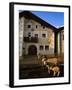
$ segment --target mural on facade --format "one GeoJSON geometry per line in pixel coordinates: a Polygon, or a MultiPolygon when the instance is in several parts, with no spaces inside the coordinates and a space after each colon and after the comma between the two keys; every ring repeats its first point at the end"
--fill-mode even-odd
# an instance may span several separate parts
{"type": "Polygon", "coordinates": [[[36,15],[30,11],[20,11],[19,16],[19,74],[20,72],[19,77],[20,79],[31,78],[38,78],[55,77],[63,77],[64,75],[64,26],[62,26],[58,27],[58,28],[52,25],[36,15]]]}

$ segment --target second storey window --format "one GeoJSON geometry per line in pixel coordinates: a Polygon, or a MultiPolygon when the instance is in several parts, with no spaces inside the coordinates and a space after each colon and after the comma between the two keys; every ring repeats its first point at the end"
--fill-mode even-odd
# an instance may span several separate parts
{"type": "Polygon", "coordinates": [[[31,28],[31,25],[28,25],[28,28],[31,28]]]}
{"type": "Polygon", "coordinates": [[[47,44],[45,47],[45,50],[49,50],[49,46],[47,44]]]}
{"type": "Polygon", "coordinates": [[[43,29],[45,29],[45,26],[43,26],[43,29]]]}
{"type": "Polygon", "coordinates": [[[29,31],[28,36],[29,37],[31,37],[31,33],[29,31]]]}
{"type": "Polygon", "coordinates": [[[37,24],[36,27],[37,28],[38,28],[37,24]]]}
{"type": "Polygon", "coordinates": [[[46,34],[42,34],[42,37],[45,38],[46,36],[46,34]]]}
{"type": "Polygon", "coordinates": [[[40,49],[41,50],[43,50],[43,46],[41,44],[40,49]]]}

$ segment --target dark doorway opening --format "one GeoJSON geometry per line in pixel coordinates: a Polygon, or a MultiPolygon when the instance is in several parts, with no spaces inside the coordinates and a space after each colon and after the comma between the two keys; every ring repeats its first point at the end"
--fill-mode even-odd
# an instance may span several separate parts
{"type": "Polygon", "coordinates": [[[32,46],[29,46],[28,50],[28,54],[31,55],[37,55],[37,49],[35,45],[30,45],[32,46]]]}

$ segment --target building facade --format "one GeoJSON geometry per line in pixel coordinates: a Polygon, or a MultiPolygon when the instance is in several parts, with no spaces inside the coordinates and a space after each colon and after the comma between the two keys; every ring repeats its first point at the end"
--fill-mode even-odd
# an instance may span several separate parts
{"type": "Polygon", "coordinates": [[[64,51],[64,40],[63,42],[61,36],[65,34],[63,34],[64,28],[62,31],[61,28],[59,29],[56,28],[43,20],[37,16],[32,13],[28,11],[23,11],[25,12],[21,12],[19,15],[19,54],[20,56],[25,55],[31,55],[46,54],[44,55],[48,54],[47,55],[51,54],[60,53],[64,51]]]}
{"type": "Polygon", "coordinates": [[[58,53],[61,54],[59,53],[64,54],[64,27],[60,27],[58,30],[58,53]]]}

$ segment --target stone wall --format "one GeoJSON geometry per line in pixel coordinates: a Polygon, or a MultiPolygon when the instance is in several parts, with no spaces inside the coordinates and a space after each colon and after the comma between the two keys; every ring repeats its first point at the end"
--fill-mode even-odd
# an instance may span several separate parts
{"type": "Polygon", "coordinates": [[[38,53],[47,54],[54,54],[54,33],[52,29],[48,28],[33,20],[29,19],[24,19],[24,37],[28,37],[28,33],[31,33],[31,37],[34,37],[36,33],[37,35],[38,33],[38,43],[28,43],[24,42],[23,47],[25,48],[24,53],[27,54],[28,54],[28,47],[31,45],[35,45],[37,48],[37,55],[38,53]],[[49,46],[49,50],[45,50],[44,48],[44,50],[40,50],[39,47],[41,45],[43,45],[45,48],[45,45],[48,45],[49,46]],[[47,36],[45,38],[41,36],[43,35],[41,34],[45,34],[47,36]],[[28,28],[28,25],[30,25],[30,28],[28,28]]]}
{"type": "Polygon", "coordinates": [[[62,30],[61,33],[61,53],[64,53],[64,30],[62,30]]]}

